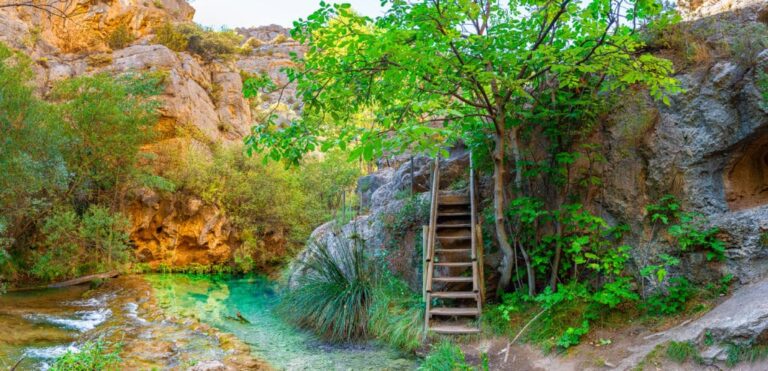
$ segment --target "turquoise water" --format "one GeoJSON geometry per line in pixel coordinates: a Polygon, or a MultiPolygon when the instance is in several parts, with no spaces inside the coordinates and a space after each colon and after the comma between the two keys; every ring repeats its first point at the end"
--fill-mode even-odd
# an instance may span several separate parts
{"type": "Polygon", "coordinates": [[[298,330],[281,320],[274,312],[278,300],[273,283],[262,277],[239,278],[230,276],[160,275],[148,275],[144,277],[153,286],[159,304],[166,312],[178,317],[194,317],[225,332],[231,333],[249,345],[256,356],[266,361],[277,369],[294,370],[408,370],[417,368],[417,363],[396,351],[374,344],[346,345],[341,346],[324,343],[309,333],[298,330]],[[251,323],[245,323],[236,319],[238,312],[251,323]]]}

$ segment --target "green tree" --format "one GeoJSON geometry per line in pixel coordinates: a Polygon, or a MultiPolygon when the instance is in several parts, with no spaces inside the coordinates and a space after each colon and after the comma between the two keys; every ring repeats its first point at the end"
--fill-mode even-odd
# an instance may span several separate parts
{"type": "Polygon", "coordinates": [[[156,122],[157,116],[156,109],[158,102],[146,98],[158,94],[162,77],[150,75],[127,75],[116,77],[105,74],[99,74],[94,76],[73,78],[62,82],[54,87],[50,97],[56,103],[56,111],[63,122],[62,129],[65,140],[64,149],[61,151],[72,177],[69,183],[68,194],[81,193],[91,200],[98,196],[109,197],[113,203],[122,198],[122,194],[114,191],[121,185],[127,184],[136,173],[140,147],[148,142],[152,136],[151,126],[156,122]]]}
{"type": "Polygon", "coordinates": [[[535,293],[535,278],[529,252],[523,244],[511,243],[508,220],[504,213],[509,196],[505,195],[508,168],[512,168],[512,184],[517,196],[532,192],[525,189],[523,165],[529,160],[523,150],[523,140],[536,128],[553,131],[552,140],[570,139],[582,121],[586,123],[609,93],[637,85],[647,87],[654,98],[669,102],[664,94],[680,89],[671,75],[672,63],[643,52],[644,45],[638,31],[643,25],[658,19],[663,9],[658,0],[431,0],[413,1],[391,0],[386,15],[373,19],[355,14],[348,4],[333,5],[322,2],[319,10],[294,24],[293,38],[308,45],[308,52],[298,61],[301,67],[287,71],[305,104],[301,119],[280,128],[270,120],[255,127],[248,143],[257,149],[266,149],[272,157],[298,161],[304,153],[318,149],[351,147],[351,156],[370,160],[388,151],[423,151],[435,154],[462,139],[476,150],[489,149],[494,171],[494,221],[497,240],[505,257],[500,285],[503,290],[510,284],[515,246],[520,250],[527,267],[530,294],[535,293]],[[356,114],[369,111],[375,118],[364,125],[354,124],[356,114]]]}

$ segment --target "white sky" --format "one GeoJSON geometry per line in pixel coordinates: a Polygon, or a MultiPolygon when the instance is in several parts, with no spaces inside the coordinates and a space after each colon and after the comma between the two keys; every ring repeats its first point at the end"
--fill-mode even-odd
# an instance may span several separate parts
{"type": "MultiPolygon", "coordinates": [[[[191,5],[197,10],[193,21],[206,26],[218,27],[225,26],[229,28],[257,26],[276,24],[288,27],[292,26],[293,21],[299,18],[305,18],[319,8],[320,0],[192,0],[191,5]]],[[[380,5],[380,0],[325,0],[329,3],[350,3],[358,13],[374,17],[384,13],[380,5]]]]}

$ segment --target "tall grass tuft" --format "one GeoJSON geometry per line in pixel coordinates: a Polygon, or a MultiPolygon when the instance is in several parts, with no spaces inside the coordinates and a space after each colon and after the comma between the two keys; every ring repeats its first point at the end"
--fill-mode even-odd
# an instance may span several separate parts
{"type": "Polygon", "coordinates": [[[422,345],[422,340],[425,336],[424,323],[424,313],[425,307],[419,295],[415,293],[402,281],[393,276],[389,276],[382,280],[374,292],[374,298],[371,308],[369,324],[369,330],[372,335],[396,348],[409,352],[414,351],[422,345]]]}
{"type": "Polygon", "coordinates": [[[355,238],[348,239],[338,238],[336,244],[338,248],[331,251],[327,245],[322,243],[314,243],[311,256],[305,261],[305,274],[298,279],[296,287],[288,291],[284,296],[278,309],[288,320],[303,328],[309,329],[329,341],[340,342],[367,338],[369,313],[377,278],[375,266],[365,253],[362,240],[355,238]]]}

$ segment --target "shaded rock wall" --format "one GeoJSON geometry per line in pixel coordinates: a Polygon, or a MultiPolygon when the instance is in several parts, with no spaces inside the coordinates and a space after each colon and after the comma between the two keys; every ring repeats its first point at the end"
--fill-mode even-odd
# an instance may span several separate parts
{"type": "MultiPolygon", "coordinates": [[[[652,103],[646,99],[632,103],[645,109],[645,122],[633,122],[634,111],[616,115],[613,126],[607,128],[601,139],[607,150],[608,165],[604,169],[604,190],[599,205],[610,219],[627,223],[633,227],[632,245],[636,247],[635,257],[639,265],[647,264],[652,257],[670,248],[669,241],[648,223],[645,206],[656,202],[665,194],[675,194],[687,210],[699,212],[706,216],[711,225],[721,230],[720,237],[728,243],[726,266],[706,262],[703,253],[690,254],[682,266],[692,277],[714,278],[717,272],[732,273],[743,282],[752,281],[768,273],[768,251],[760,236],[768,230],[768,198],[765,194],[768,165],[765,161],[765,144],[768,139],[768,111],[757,84],[761,71],[768,69],[768,51],[753,50],[757,60],[746,63],[741,56],[720,56],[686,69],[676,75],[686,91],[673,97],[670,106],[652,103]]],[[[758,6],[695,21],[692,30],[700,34],[710,34],[705,41],[709,45],[736,44],[732,37],[744,37],[735,31],[741,28],[753,27],[762,29],[757,16],[762,8],[758,6]],[[706,32],[714,20],[725,32],[706,32]]]]}

